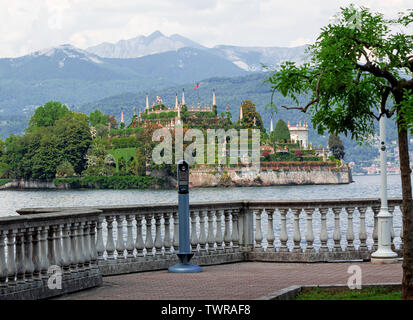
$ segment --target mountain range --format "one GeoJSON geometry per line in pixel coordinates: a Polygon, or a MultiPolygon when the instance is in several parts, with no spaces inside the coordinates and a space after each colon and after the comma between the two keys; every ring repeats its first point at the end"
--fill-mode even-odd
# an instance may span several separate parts
{"type": "Polygon", "coordinates": [[[136,58],[151,54],[156,54],[169,51],[176,51],[184,47],[199,49],[223,58],[233,63],[245,71],[262,71],[262,63],[275,68],[281,62],[287,60],[301,62],[305,61],[305,50],[308,46],[301,46],[292,48],[282,47],[248,47],[224,45],[219,45],[209,48],[177,34],[166,36],[159,31],[156,31],[148,36],[140,36],[126,40],[121,40],[115,43],[104,43],[90,47],[84,50],[102,57],[109,58],[136,58]]]}
{"type": "MultiPolygon", "coordinates": [[[[28,118],[37,106],[51,100],[57,100],[81,111],[84,105],[120,94],[156,91],[167,88],[180,88],[184,85],[191,86],[204,79],[241,77],[262,72],[261,63],[274,66],[285,60],[292,60],[300,63],[305,60],[304,47],[287,48],[267,47],[241,47],[224,45],[208,48],[179,35],[166,36],[158,31],[148,36],[139,36],[132,39],[120,41],[114,44],[105,43],[83,50],[69,44],[62,45],[37,51],[21,57],[11,58],[0,58],[0,135],[7,136],[11,133],[21,134],[26,126],[28,118]]],[[[249,88],[245,86],[244,91],[248,92],[249,88]]]]}

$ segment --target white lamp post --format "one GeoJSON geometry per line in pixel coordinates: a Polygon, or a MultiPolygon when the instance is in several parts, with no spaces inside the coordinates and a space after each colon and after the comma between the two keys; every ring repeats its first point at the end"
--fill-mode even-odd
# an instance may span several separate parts
{"type": "Polygon", "coordinates": [[[381,173],[381,208],[377,217],[378,219],[378,250],[371,255],[371,263],[393,263],[397,261],[397,253],[393,252],[391,248],[391,238],[392,216],[388,211],[387,190],[387,167],[386,144],[386,118],[383,114],[380,119],[380,151],[381,173]]]}

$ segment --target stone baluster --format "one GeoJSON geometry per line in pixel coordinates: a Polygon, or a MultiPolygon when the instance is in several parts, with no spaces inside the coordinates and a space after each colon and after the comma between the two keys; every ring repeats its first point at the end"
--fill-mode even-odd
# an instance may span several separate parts
{"type": "Polygon", "coordinates": [[[62,246],[61,239],[62,241],[62,233],[63,225],[60,224],[58,225],[53,226],[54,230],[54,244],[56,261],[56,265],[60,266],[62,269],[63,267],[62,246]]]}
{"type": "Polygon", "coordinates": [[[239,212],[237,209],[233,209],[235,210],[232,210],[232,223],[233,221],[232,228],[232,251],[235,252],[239,251],[239,228],[238,224],[239,218],[239,212]]]}
{"type": "Polygon", "coordinates": [[[230,209],[226,209],[224,210],[225,220],[225,225],[224,238],[225,248],[225,252],[231,252],[230,244],[231,244],[230,222],[230,217],[231,211],[230,209]]]}
{"type": "Polygon", "coordinates": [[[274,243],[275,237],[274,232],[273,221],[273,217],[274,209],[266,209],[268,219],[267,232],[267,246],[266,251],[268,252],[272,252],[275,250],[274,247],[274,243]]]}
{"type": "Polygon", "coordinates": [[[15,276],[16,278],[17,268],[15,258],[15,240],[16,230],[12,229],[8,231],[7,238],[7,264],[8,276],[7,274],[8,282],[8,286],[11,287],[16,285],[15,276]]]}
{"type": "Polygon", "coordinates": [[[70,267],[70,271],[73,275],[77,273],[78,257],[78,251],[77,236],[77,232],[79,224],[79,223],[76,222],[71,224],[70,228],[71,234],[70,232],[71,252],[70,250],[71,255],[70,262],[71,260],[70,267]]]}
{"type": "Polygon", "coordinates": [[[341,242],[340,221],[340,214],[342,210],[342,208],[338,208],[336,207],[331,209],[333,209],[333,210],[335,222],[334,227],[334,231],[333,235],[334,245],[333,251],[336,252],[340,252],[342,251],[341,242]]]}
{"type": "Polygon", "coordinates": [[[313,253],[315,252],[313,244],[314,240],[313,226],[312,222],[312,218],[314,210],[313,208],[305,208],[304,210],[306,214],[307,223],[306,228],[306,242],[307,244],[305,252],[313,253]]]}
{"type": "Polygon", "coordinates": [[[216,211],[216,233],[215,238],[217,245],[217,249],[218,253],[222,253],[224,249],[224,242],[222,230],[222,218],[223,214],[221,210],[217,210],[219,211],[216,211]]]}
{"type": "Polygon", "coordinates": [[[388,210],[389,212],[392,216],[390,225],[391,237],[391,248],[394,252],[395,251],[395,247],[394,240],[395,236],[394,229],[394,222],[393,215],[395,208],[395,206],[388,206],[388,210]]]}
{"type": "Polygon", "coordinates": [[[136,223],[136,227],[137,231],[136,236],[135,246],[137,254],[137,258],[142,259],[143,259],[144,255],[143,252],[144,246],[145,248],[144,244],[142,232],[142,216],[138,214],[136,216],[135,214],[136,223]]]}
{"type": "Polygon", "coordinates": [[[16,234],[16,258],[17,276],[16,274],[17,284],[21,285],[25,283],[24,278],[25,270],[23,252],[23,240],[25,229],[19,229],[17,233],[16,234]]]}
{"type": "Polygon", "coordinates": [[[173,244],[174,252],[178,252],[179,248],[179,221],[178,212],[173,212],[174,229],[173,238],[173,244]]]}
{"type": "Polygon", "coordinates": [[[115,247],[113,236],[113,222],[114,218],[111,216],[106,216],[107,228],[107,240],[106,245],[107,259],[109,260],[113,260],[115,259],[114,255],[115,247]]]}
{"type": "Polygon", "coordinates": [[[49,263],[49,267],[56,264],[54,245],[54,226],[50,226],[48,230],[47,239],[47,255],[49,263]]]}
{"type": "Polygon", "coordinates": [[[196,223],[197,213],[196,211],[192,211],[190,212],[191,224],[191,250],[194,254],[198,254],[197,248],[198,244],[198,237],[196,227],[196,223]]]}
{"type": "Polygon", "coordinates": [[[155,217],[155,243],[154,241],[155,251],[156,257],[159,258],[162,256],[162,248],[163,244],[161,234],[161,222],[162,214],[156,214],[155,217]]]}
{"type": "Polygon", "coordinates": [[[373,252],[377,251],[378,247],[378,218],[377,216],[380,210],[380,206],[372,206],[372,208],[374,215],[374,225],[373,232],[372,236],[373,240],[372,252],[373,252]]]}
{"type": "Polygon", "coordinates": [[[71,251],[70,244],[70,224],[67,223],[63,225],[62,232],[62,261],[63,273],[66,279],[70,274],[70,249],[71,251]]]}
{"type": "Polygon", "coordinates": [[[47,283],[47,279],[49,278],[48,273],[49,262],[47,248],[48,250],[48,239],[47,241],[48,236],[49,228],[48,226],[45,226],[41,228],[40,236],[40,240],[41,260],[40,258],[41,264],[41,273],[42,281],[47,283]]]}
{"type": "Polygon", "coordinates": [[[166,258],[169,258],[171,254],[171,247],[172,243],[171,243],[170,224],[170,220],[171,214],[169,213],[164,213],[164,230],[165,228],[164,237],[164,242],[163,244],[165,252],[166,258]]]}
{"type": "Polygon", "coordinates": [[[134,248],[135,248],[133,236],[133,222],[134,216],[132,215],[128,215],[126,216],[127,226],[127,240],[126,245],[127,255],[127,259],[133,259],[134,257],[134,248]]]}
{"type": "Polygon", "coordinates": [[[83,227],[83,239],[84,261],[84,268],[87,270],[91,269],[90,260],[91,262],[91,257],[90,238],[90,223],[89,221],[85,221],[83,227]]]}
{"type": "Polygon", "coordinates": [[[347,216],[348,222],[346,235],[347,245],[347,251],[355,251],[354,244],[354,240],[353,221],[353,215],[355,208],[353,207],[348,207],[344,209],[347,211],[347,216]]]}
{"type": "Polygon", "coordinates": [[[291,209],[294,217],[294,232],[293,239],[294,243],[293,252],[302,252],[301,245],[300,246],[301,239],[301,235],[299,225],[299,218],[301,211],[302,210],[297,208],[293,208],[291,209]]]}
{"type": "Polygon", "coordinates": [[[361,206],[357,208],[360,214],[360,229],[359,236],[360,242],[359,251],[366,252],[364,251],[368,251],[366,240],[367,240],[366,224],[365,219],[365,214],[367,210],[367,207],[361,206]]]}
{"type": "Polygon", "coordinates": [[[7,286],[7,282],[6,282],[8,274],[8,272],[6,263],[5,248],[5,240],[7,232],[8,231],[1,231],[0,229],[0,288],[5,287],[7,286]]]}
{"type": "Polygon", "coordinates": [[[117,227],[117,238],[116,245],[117,259],[121,261],[118,262],[123,262],[125,258],[124,256],[125,246],[123,236],[123,224],[124,218],[122,215],[118,215],[117,217],[116,215],[117,227]]]}
{"type": "Polygon", "coordinates": [[[153,214],[150,214],[145,216],[146,224],[146,237],[145,241],[146,257],[148,258],[152,258],[153,256],[153,250],[154,244],[152,234],[152,220],[153,214]]]}
{"type": "Polygon", "coordinates": [[[321,217],[321,225],[320,240],[321,244],[319,252],[321,253],[330,251],[327,244],[328,240],[327,224],[327,220],[328,208],[319,208],[320,213],[321,217]]]}
{"type": "Polygon", "coordinates": [[[206,215],[206,211],[201,211],[200,214],[200,233],[199,237],[200,251],[200,255],[204,255],[206,251],[206,236],[205,225],[206,215]]]}
{"type": "Polygon", "coordinates": [[[288,236],[286,225],[286,217],[288,210],[289,209],[281,208],[279,209],[280,215],[281,224],[280,239],[281,244],[279,252],[287,252],[289,251],[287,246],[288,236]]]}
{"type": "Polygon", "coordinates": [[[33,279],[36,283],[34,286],[38,287],[41,286],[41,256],[40,241],[40,237],[41,227],[37,227],[33,229],[32,241],[33,247],[32,255],[33,267],[34,267],[33,272],[33,279]]]}
{"type": "Polygon", "coordinates": [[[84,271],[85,262],[85,258],[83,244],[83,240],[84,230],[83,232],[84,226],[84,222],[80,222],[78,226],[77,235],[76,239],[78,252],[78,271],[84,271]]]}
{"type": "Polygon", "coordinates": [[[98,270],[97,259],[98,259],[96,245],[96,228],[97,222],[93,221],[89,221],[89,235],[90,255],[90,267],[96,271],[98,270]]]}
{"type": "Polygon", "coordinates": [[[215,214],[215,211],[211,210],[208,210],[208,234],[207,238],[208,248],[208,253],[211,254],[215,252],[216,251],[215,246],[215,240],[213,226],[213,218],[215,214]]]}
{"type": "Polygon", "coordinates": [[[97,223],[96,230],[97,228],[97,235],[96,248],[98,257],[98,261],[102,261],[104,260],[105,244],[104,246],[103,235],[103,228],[102,224],[103,224],[104,217],[99,216],[97,223]]]}
{"type": "Polygon", "coordinates": [[[261,210],[254,210],[255,217],[256,221],[255,240],[255,246],[254,251],[263,251],[262,244],[263,237],[262,234],[261,218],[262,212],[261,210]]]}
{"type": "Polygon", "coordinates": [[[238,219],[237,223],[238,225],[239,245],[240,249],[245,247],[244,236],[244,227],[245,211],[242,209],[237,209],[237,213],[238,219]]]}
{"type": "Polygon", "coordinates": [[[25,273],[24,277],[26,282],[33,282],[33,278],[34,266],[33,261],[32,234],[34,230],[34,228],[27,228],[25,233],[24,236],[24,257],[25,273]]]}

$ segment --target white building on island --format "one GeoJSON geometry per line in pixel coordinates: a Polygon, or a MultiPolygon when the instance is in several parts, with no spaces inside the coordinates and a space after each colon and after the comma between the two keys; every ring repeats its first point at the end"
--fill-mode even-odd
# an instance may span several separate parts
{"type": "Polygon", "coordinates": [[[291,126],[289,121],[288,124],[288,128],[290,132],[290,135],[292,143],[297,143],[295,142],[299,141],[301,146],[306,149],[307,149],[309,144],[308,141],[308,124],[305,120],[302,125],[301,120],[298,124],[298,121],[296,126],[291,126]]]}

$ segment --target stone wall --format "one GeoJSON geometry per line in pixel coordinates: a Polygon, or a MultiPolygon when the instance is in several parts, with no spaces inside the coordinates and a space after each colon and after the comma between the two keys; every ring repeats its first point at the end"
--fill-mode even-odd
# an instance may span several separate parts
{"type": "Polygon", "coordinates": [[[338,168],[325,168],[321,167],[307,168],[300,168],[300,167],[276,170],[263,168],[259,171],[250,168],[228,169],[223,170],[215,169],[192,169],[190,176],[190,186],[195,187],[237,186],[262,186],[285,185],[338,184],[347,184],[352,182],[351,170],[346,166],[338,168]]]}
{"type": "Polygon", "coordinates": [[[0,189],[57,189],[57,188],[52,181],[42,181],[32,180],[16,179],[2,186],[0,186],[0,189]]]}

